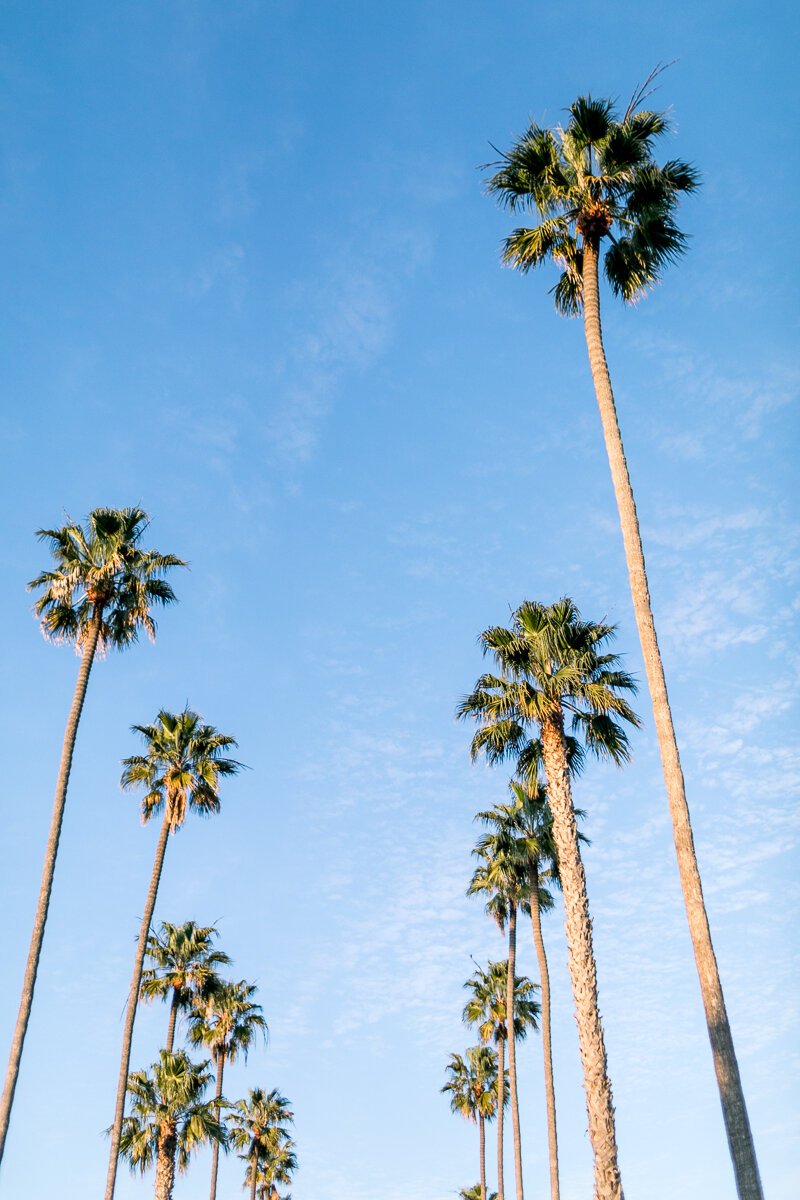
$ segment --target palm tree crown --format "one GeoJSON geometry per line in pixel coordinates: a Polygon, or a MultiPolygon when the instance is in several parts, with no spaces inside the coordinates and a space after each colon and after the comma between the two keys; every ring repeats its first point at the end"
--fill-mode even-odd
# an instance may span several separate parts
{"type": "Polygon", "coordinates": [[[450,1094],[450,1110],[475,1123],[481,1118],[491,1120],[496,1114],[498,1105],[497,1096],[497,1057],[493,1050],[483,1044],[468,1049],[465,1056],[453,1053],[446,1069],[448,1081],[440,1090],[450,1094]]]}
{"type": "MultiPolygon", "coordinates": [[[[506,960],[498,962],[490,962],[487,969],[477,967],[473,975],[464,985],[471,993],[464,1007],[463,1016],[465,1023],[476,1026],[482,1043],[498,1042],[507,1038],[507,986],[508,964],[506,960]]],[[[526,977],[516,975],[514,987],[514,1033],[517,1040],[525,1039],[529,1028],[536,1029],[538,1025],[539,1004],[535,997],[537,986],[526,977]]]]}
{"type": "Polygon", "coordinates": [[[218,791],[219,777],[236,774],[242,764],[223,756],[223,751],[238,744],[233,737],[219,733],[213,726],[203,723],[202,718],[188,708],[177,714],[162,710],[152,725],[131,727],[142,736],[146,744],[146,754],[132,756],[123,760],[122,787],[126,789],[143,785],[147,790],[142,800],[142,814],[145,822],[165,810],[173,833],[182,825],[188,808],[203,816],[218,812],[220,808],[218,791]]]}
{"type": "Polygon", "coordinates": [[[253,1000],[257,987],[242,980],[237,982],[225,982],[206,997],[200,997],[196,999],[189,1030],[189,1039],[192,1045],[205,1045],[215,1058],[222,1055],[226,1061],[234,1061],[241,1052],[245,1058],[259,1033],[265,1040],[268,1035],[268,1028],[260,1006],[253,1000]]]}
{"type": "MultiPolygon", "coordinates": [[[[219,935],[216,927],[198,927],[194,921],[187,921],[180,926],[162,921],[160,931],[149,935],[147,941],[147,955],[151,965],[143,969],[140,990],[143,1000],[172,999],[172,1012],[185,1011],[190,1007],[194,998],[205,996],[221,983],[216,969],[230,964],[230,957],[222,951],[213,949],[213,940],[219,935]]],[[[171,1013],[170,1036],[174,1035],[174,1019],[171,1013]]]]}
{"type": "Polygon", "coordinates": [[[142,549],[140,542],[150,522],[144,510],[134,507],[122,509],[98,508],[90,513],[84,525],[70,523],[58,529],[43,529],[36,532],[39,539],[48,543],[55,562],[54,569],[43,572],[28,584],[31,590],[42,589],[34,607],[46,636],[56,641],[75,641],[80,647],[87,637],[93,618],[100,620],[99,646],[120,649],[136,641],[142,628],[153,638],[156,627],[150,610],[155,605],[168,605],[176,600],[172,589],[163,577],[170,568],[186,566],[185,562],[175,556],[142,549]]]}
{"type": "Polygon", "coordinates": [[[246,1098],[239,1101],[233,1106],[229,1118],[229,1141],[239,1152],[239,1157],[248,1163],[246,1182],[254,1193],[256,1185],[272,1186],[289,1183],[296,1166],[295,1146],[286,1127],[293,1121],[293,1114],[285,1097],[276,1088],[267,1093],[260,1088],[251,1089],[246,1098]]]}
{"type": "Polygon", "coordinates": [[[551,130],[532,124],[496,165],[500,167],[488,182],[488,191],[512,212],[527,207],[542,219],[536,227],[516,229],[504,242],[503,261],[525,272],[551,259],[562,269],[553,291],[556,309],[572,316],[581,311],[583,295],[583,247],[588,243],[596,250],[603,238],[610,240],[604,259],[605,275],[615,294],[633,302],[658,281],[664,267],[682,253],[686,239],[673,220],[681,195],[696,190],[700,179],[695,169],[681,160],[655,161],[655,142],[670,128],[665,114],[640,108],[650,78],[620,116],[612,100],[581,96],[570,106],[567,124],[551,130]]]}
{"type": "Polygon", "coordinates": [[[124,1119],[120,1148],[121,1154],[127,1158],[132,1169],[144,1173],[156,1160],[166,1141],[175,1142],[168,1148],[177,1158],[177,1165],[181,1171],[186,1170],[192,1151],[206,1142],[227,1143],[225,1130],[215,1116],[210,1102],[203,1099],[212,1077],[208,1061],[196,1064],[183,1051],[173,1054],[162,1050],[159,1062],[153,1064],[150,1072],[140,1071],[132,1073],[129,1078],[128,1093],[132,1100],[130,1115],[124,1119]]]}

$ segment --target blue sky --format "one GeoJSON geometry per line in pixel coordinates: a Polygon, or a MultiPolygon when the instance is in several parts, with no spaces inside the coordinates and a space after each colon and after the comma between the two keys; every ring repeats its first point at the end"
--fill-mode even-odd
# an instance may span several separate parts
{"type": "MultiPolygon", "coordinates": [[[[618,648],[642,675],[615,510],[579,324],[555,317],[545,277],[523,279],[498,267],[497,248],[510,223],[481,192],[480,166],[532,119],[553,123],[579,92],[627,97],[656,62],[676,59],[657,95],[676,123],[664,152],[696,162],[705,185],[682,213],[691,251],[654,294],[633,311],[605,302],[604,330],[639,507],[706,894],[767,1194],[785,1200],[799,1188],[798,1112],[796,621],[800,553],[792,494],[798,382],[791,206],[797,190],[792,6],[657,4],[406,3],[8,2],[2,42],[4,525],[0,602],[6,636],[3,722],[10,731],[0,869],[6,917],[0,1028],[10,1031],[27,947],[63,727],[78,662],[38,636],[24,585],[46,562],[31,532],[101,505],[140,503],[153,515],[151,543],[191,560],[155,643],[97,664],[81,728],[39,982],[3,1173],[4,1195],[29,1191],[32,1162],[40,1194],[98,1195],[105,1171],[124,999],[155,838],[118,787],[119,759],[136,748],[128,727],[187,701],[238,741],[249,771],[226,787],[219,819],[189,823],[169,847],[157,918],[217,922],[238,974],[259,981],[271,1046],[229,1072],[228,1094],[277,1085],[295,1104],[300,1163],[294,1200],[445,1200],[477,1178],[477,1139],[438,1095],[448,1054],[469,1044],[459,1017],[471,959],[502,955],[500,937],[466,897],[475,810],[504,798],[505,774],[468,764],[468,731],[453,721],[454,705],[481,669],[476,634],[522,600],[571,594],[586,615],[619,622],[618,648]]],[[[630,768],[591,767],[575,797],[589,812],[587,866],[625,1193],[660,1200],[734,1195],[646,697],[630,768]]],[[[548,919],[564,1200],[589,1195],[591,1166],[560,919],[548,919]]],[[[520,1050],[524,1159],[530,1196],[546,1188],[546,1141],[538,1039],[520,1050]]],[[[137,1026],[134,1065],[153,1060],[167,1014],[145,1009],[137,1026]]],[[[202,1154],[175,1191],[184,1200],[207,1195],[209,1158],[202,1154]]],[[[221,1194],[239,1194],[240,1162],[222,1163],[221,1194]]],[[[132,1200],[153,1186],[123,1173],[117,1195],[132,1200]]],[[[536,972],[531,942],[521,939],[521,969],[536,972]]]]}

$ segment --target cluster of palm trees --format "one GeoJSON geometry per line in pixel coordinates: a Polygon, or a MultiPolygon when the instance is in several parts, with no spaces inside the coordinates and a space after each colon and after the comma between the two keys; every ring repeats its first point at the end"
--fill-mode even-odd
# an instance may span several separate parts
{"type": "MultiPolygon", "coordinates": [[[[162,818],[143,912],[126,1008],[105,1197],[113,1200],[121,1151],[139,1169],[156,1163],[156,1195],[161,1200],[171,1197],[175,1166],[184,1167],[193,1146],[212,1141],[212,1200],[215,1195],[219,1145],[240,1147],[249,1128],[252,1144],[247,1151],[250,1188],[273,1200],[276,1185],[289,1179],[295,1164],[293,1144],[285,1129],[292,1115],[280,1093],[253,1091],[222,1123],[224,1064],[246,1050],[258,1029],[267,1030],[251,984],[223,982],[214,969],[229,959],[211,947],[214,929],[164,924],[158,936],[151,929],[169,837],[176,834],[190,813],[209,815],[220,812],[220,780],[235,775],[242,765],[225,753],[237,744],[187,706],[177,714],[163,708],[151,724],[131,727],[143,740],[143,752],[123,759],[122,788],[140,790],[143,822],[162,818]],[[129,1073],[134,1025],[139,999],[170,995],[170,1017],[166,1048],[150,1072],[129,1073]],[[203,1097],[211,1078],[209,1063],[193,1064],[184,1051],[174,1051],[176,1021],[190,1006],[190,1041],[209,1047],[216,1075],[216,1094],[210,1107],[203,1097]],[[125,1117],[126,1098],[130,1097],[130,1116],[125,1117]]],[[[42,949],[76,737],[92,668],[99,653],[135,644],[142,630],[155,637],[153,609],[176,601],[166,573],[185,564],[178,557],[143,548],[142,539],[150,520],[141,508],[94,509],[83,524],[71,522],[59,528],[39,530],[38,537],[49,546],[54,562],[28,586],[38,593],[34,608],[47,638],[73,644],[81,659],[65,733],[40,890],[0,1110],[0,1161],[5,1147],[42,949]]]]}
{"type": "Polygon", "coordinates": [[[278,1090],[251,1089],[245,1098],[230,1103],[223,1095],[224,1066],[247,1054],[258,1037],[266,1038],[267,1026],[260,1005],[255,1002],[256,988],[245,980],[224,980],[217,969],[230,963],[228,956],[213,947],[218,930],[188,921],[179,926],[163,921],[159,931],[148,934],[145,966],[141,973],[140,998],[146,1001],[159,999],[170,1005],[165,1045],[149,1071],[133,1072],[126,1080],[131,1109],[122,1122],[119,1151],[133,1169],[143,1172],[155,1164],[155,1200],[171,1200],[176,1169],[185,1170],[195,1148],[210,1143],[212,1152],[210,1198],[216,1199],[220,1148],[235,1148],[245,1163],[245,1184],[252,1200],[279,1200],[279,1187],[290,1182],[297,1165],[295,1147],[288,1128],[294,1118],[287,1100],[278,1090]],[[206,1050],[210,1058],[194,1063],[185,1049],[175,1050],[176,1027],[180,1018],[185,1018],[187,1044],[206,1050]],[[213,1077],[216,1083],[212,1099],[206,1095],[213,1077]]]}
{"type": "MultiPolygon", "coordinates": [[[[679,257],[687,241],[675,222],[680,199],[698,188],[697,172],[682,160],[657,161],[656,144],[669,127],[665,115],[645,107],[658,67],[620,113],[613,101],[582,96],[571,105],[565,124],[549,130],[533,124],[493,166],[487,189],[508,211],[530,210],[538,223],[516,229],[506,238],[502,260],[523,272],[554,262],[559,272],[553,291],[556,309],[564,315],[581,316],[618,509],[634,609],[661,756],[681,883],[739,1200],[763,1200],[757,1160],[705,906],[674,726],[652,611],[639,525],[602,338],[599,295],[600,264],[614,294],[635,302],[659,281],[664,267],[679,257]]],[[[568,960],[583,1069],[589,1135],[594,1155],[595,1200],[622,1200],[612,1096],[599,1008],[591,923],[572,786],[588,749],[619,764],[628,758],[626,727],[639,724],[625,697],[636,689],[607,646],[614,627],[585,621],[569,598],[548,605],[526,601],[515,610],[510,628],[489,627],[480,638],[493,665],[459,706],[459,715],[477,721],[471,755],[515,762],[514,804],[497,807],[488,818],[493,830],[477,846],[482,862],[470,890],[487,890],[494,915],[508,927],[506,1040],[512,1115],[515,1111],[515,1065],[513,1019],[515,912],[526,902],[537,921],[539,886],[531,887],[540,834],[547,830],[550,879],[563,890],[568,960]],[[531,838],[525,810],[538,805],[539,823],[531,838]]],[[[476,1050],[451,1061],[448,1088],[462,1110],[481,1122],[503,1111],[504,1073],[499,1062],[476,1050]]],[[[545,1048],[552,1197],[558,1196],[557,1147],[551,1064],[545,1048]]],[[[542,980],[542,1027],[549,1023],[546,963],[537,939],[542,980]]],[[[514,1124],[517,1197],[522,1197],[517,1116],[514,1124]]],[[[503,1200],[502,1157],[499,1162],[499,1200],[503,1200]]],[[[486,1200],[485,1172],[478,1193],[486,1200]]]]}

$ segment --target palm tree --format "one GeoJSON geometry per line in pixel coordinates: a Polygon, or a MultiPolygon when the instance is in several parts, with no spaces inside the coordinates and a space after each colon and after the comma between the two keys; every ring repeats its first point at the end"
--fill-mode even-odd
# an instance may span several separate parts
{"type": "MultiPolygon", "coordinates": [[[[545,1063],[545,1099],[547,1111],[547,1139],[551,1180],[551,1200],[560,1200],[559,1176],[558,1127],[555,1118],[555,1087],[553,1083],[553,1047],[551,1035],[551,977],[548,970],[545,940],[542,936],[542,913],[551,911],[554,897],[546,884],[553,883],[559,888],[558,859],[553,838],[553,817],[547,803],[547,791],[538,780],[512,780],[509,785],[515,803],[509,808],[503,807],[504,820],[508,821],[528,864],[529,875],[527,904],[522,905],[529,910],[541,983],[542,1056],[545,1063]]],[[[583,816],[581,810],[575,809],[576,817],[583,816]]],[[[580,832],[577,839],[587,841],[580,832]]]]}
{"type": "MultiPolygon", "coordinates": [[[[256,1186],[255,1191],[250,1194],[259,1200],[292,1200],[289,1194],[280,1195],[277,1187],[289,1184],[297,1168],[297,1160],[295,1143],[289,1139],[272,1151],[266,1163],[257,1167],[254,1173],[256,1186]]],[[[249,1166],[246,1173],[245,1186],[252,1188],[251,1168],[249,1166]]]]}
{"type": "Polygon", "coordinates": [[[127,1005],[106,1188],[106,1200],[113,1200],[133,1031],[145,955],[169,835],[178,832],[190,810],[203,817],[220,811],[219,777],[234,775],[242,765],[222,753],[237,744],[234,738],[220,733],[187,707],[177,715],[162,709],[152,725],[131,727],[144,738],[146,753],[123,759],[122,788],[146,787],[141,803],[144,823],[163,813],[147,897],[141,923],[127,1005]]]}
{"type": "Polygon", "coordinates": [[[564,898],[568,957],[583,1068],[589,1131],[595,1162],[595,1193],[597,1200],[620,1200],[623,1194],[617,1156],[613,1102],[597,996],[597,983],[586,884],[570,782],[570,763],[564,724],[565,714],[571,714],[573,733],[580,733],[588,748],[621,764],[629,758],[627,737],[622,722],[638,725],[638,720],[623,695],[636,689],[632,677],[620,668],[618,656],[603,652],[603,644],[613,636],[614,626],[584,622],[572,601],[566,598],[548,606],[526,600],[513,615],[513,628],[492,627],[480,634],[484,652],[493,655],[498,674],[483,674],[457,711],[461,717],[474,716],[480,726],[472,741],[473,758],[484,751],[492,761],[518,752],[521,730],[539,740],[553,822],[552,827],[564,898]]]}
{"type": "MultiPolygon", "coordinates": [[[[493,1043],[498,1059],[497,1138],[498,1186],[499,1200],[504,1200],[504,1168],[503,1117],[506,1097],[509,1089],[505,1068],[505,1046],[508,1034],[507,1007],[508,962],[490,962],[486,970],[478,967],[471,978],[463,985],[472,992],[463,1010],[463,1018],[466,1024],[476,1025],[482,1043],[493,1043]]],[[[526,1035],[529,1027],[536,1028],[539,1005],[534,997],[535,987],[526,977],[516,976],[514,982],[514,1040],[522,1040],[526,1035]]]]}
{"type": "Polygon", "coordinates": [[[39,530],[36,537],[47,543],[54,559],[54,568],[42,573],[27,586],[40,592],[34,607],[45,636],[55,642],[72,642],[82,658],[64,736],[47,847],[16,1025],[12,1039],[0,1111],[0,1156],[2,1160],[23,1048],[30,1016],[52,887],[74,748],[91,669],[98,650],[123,649],[136,641],[142,628],[153,638],[156,628],[151,609],[157,605],[169,605],[176,597],[163,577],[171,567],[186,565],[177,557],[143,549],[140,544],[150,520],[140,508],[113,509],[99,508],[90,513],[84,526],[72,522],[60,528],[39,530]]]}
{"type": "MultiPolygon", "coordinates": [[[[189,1037],[191,1044],[205,1046],[211,1053],[216,1072],[216,1104],[218,1113],[221,1102],[224,1069],[227,1062],[234,1062],[240,1054],[246,1059],[253,1042],[260,1036],[266,1041],[268,1031],[261,1007],[253,1001],[257,987],[242,980],[238,982],[225,982],[205,998],[198,997],[190,1020],[189,1037]]],[[[217,1147],[213,1147],[210,1200],[216,1200],[219,1155],[217,1147]]]]}
{"type": "Polygon", "coordinates": [[[147,935],[146,956],[152,965],[143,969],[139,997],[145,1001],[171,999],[166,1048],[171,1054],[173,1048],[177,1015],[190,1009],[195,997],[205,995],[220,984],[217,967],[230,965],[231,959],[224,952],[212,949],[213,939],[219,935],[215,926],[199,927],[191,919],[179,926],[166,922],[161,923],[160,932],[147,935]]]}
{"type": "Polygon", "coordinates": [[[481,1045],[467,1049],[466,1058],[458,1054],[451,1054],[446,1071],[449,1077],[448,1082],[440,1089],[444,1093],[450,1093],[450,1110],[479,1125],[479,1137],[480,1193],[481,1200],[487,1200],[485,1160],[485,1122],[496,1116],[498,1099],[497,1077],[498,1071],[497,1055],[488,1046],[481,1045]]]}
{"type": "MultiPolygon", "coordinates": [[[[481,1200],[481,1188],[479,1183],[469,1188],[460,1189],[458,1194],[461,1200],[481,1200]]],[[[486,1200],[501,1200],[498,1193],[490,1192],[486,1200]]]]}
{"type": "Polygon", "coordinates": [[[680,256],[687,242],[674,220],[681,197],[698,188],[698,172],[685,163],[674,159],[658,165],[654,143],[669,128],[665,114],[642,109],[656,70],[636,93],[621,118],[610,100],[581,97],[570,107],[567,125],[554,131],[532,125],[503,158],[487,187],[511,211],[529,207],[541,217],[539,226],[515,230],[505,242],[504,260],[524,272],[552,259],[562,271],[554,290],[556,310],[568,315],[583,314],[586,343],[620,519],[634,610],[651,698],[667,793],[682,889],[698,973],[728,1141],[741,1200],[761,1200],[762,1191],[751,1130],[704,901],[676,736],[653,616],[639,524],[602,337],[598,275],[603,239],[609,238],[602,264],[613,293],[632,303],[658,282],[663,268],[680,256]]]}
{"type": "Polygon", "coordinates": [[[131,1169],[143,1173],[156,1162],[155,1200],[172,1200],[176,1165],[181,1172],[185,1171],[192,1153],[197,1147],[209,1142],[216,1146],[226,1143],[226,1134],[210,1103],[202,1098],[211,1078],[208,1061],[194,1064],[183,1051],[173,1054],[163,1050],[150,1072],[141,1071],[130,1074],[127,1090],[132,1099],[131,1113],[124,1119],[119,1153],[129,1161],[131,1169]]]}
{"type": "Polygon", "coordinates": [[[288,1184],[296,1167],[295,1146],[286,1127],[293,1121],[293,1114],[289,1108],[289,1102],[274,1088],[267,1094],[261,1088],[250,1089],[248,1097],[239,1101],[232,1107],[229,1118],[229,1141],[240,1152],[238,1156],[248,1163],[246,1181],[250,1189],[251,1200],[255,1200],[259,1183],[275,1188],[275,1184],[288,1184]]]}
{"type": "Polygon", "coordinates": [[[514,1034],[514,994],[516,975],[517,913],[527,894],[527,880],[526,865],[520,858],[518,845],[512,835],[502,831],[483,835],[473,853],[481,859],[468,888],[467,895],[485,893],[490,896],[485,909],[496,921],[500,929],[508,931],[508,954],[506,980],[506,1038],[509,1064],[508,1068],[514,1150],[516,1200],[523,1200],[524,1194],[521,1149],[521,1139],[516,1066],[516,1038],[514,1034]]]}

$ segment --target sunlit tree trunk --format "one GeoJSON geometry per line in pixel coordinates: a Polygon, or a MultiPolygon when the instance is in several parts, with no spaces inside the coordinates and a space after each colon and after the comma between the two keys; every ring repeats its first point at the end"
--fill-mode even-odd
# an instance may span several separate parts
{"type": "Polygon", "coordinates": [[[521,1138],[517,1086],[515,1033],[514,1028],[514,999],[516,972],[516,928],[517,908],[515,903],[509,903],[508,926],[508,939],[509,945],[506,1002],[506,1023],[509,1066],[509,1083],[514,1153],[516,1193],[517,1200],[524,1200],[521,1151],[521,1138]]]}
{"type": "Polygon", "coordinates": [[[98,609],[92,618],[82,653],[82,657],[64,736],[48,840],[32,934],[24,976],[19,1010],[10,1049],[7,1070],[0,1107],[0,1161],[2,1161],[23,1049],[31,1011],[49,906],[76,737],[91,671],[95,656],[102,622],[102,612],[98,609]]]}
{"type": "Polygon", "coordinates": [[[177,988],[173,988],[172,993],[168,1026],[166,1047],[167,1053],[172,1053],[173,1050],[177,1016],[180,1003],[180,994],[177,988]]]}
{"type": "Polygon", "coordinates": [[[483,1115],[478,1114],[479,1134],[480,1177],[480,1188],[481,1200],[487,1200],[485,1159],[485,1121],[483,1115]]]}
{"type": "Polygon", "coordinates": [[[542,751],[553,823],[553,837],[557,852],[564,902],[568,963],[573,993],[586,1098],[589,1136],[594,1155],[595,1200],[622,1200],[623,1193],[618,1161],[613,1101],[598,1003],[596,971],[584,868],[581,859],[577,827],[572,800],[562,715],[542,721],[542,751]]]}
{"type": "Polygon", "coordinates": [[[552,1058],[550,988],[548,964],[543,940],[541,924],[541,912],[538,901],[539,887],[538,870],[534,865],[531,894],[531,910],[533,937],[539,968],[541,996],[541,1025],[547,1117],[551,1200],[559,1200],[559,1178],[557,1132],[555,1099],[552,1058]]]}
{"type": "MultiPolygon", "coordinates": [[[[112,1200],[115,1190],[119,1152],[130,1063],[132,1040],[147,941],[152,922],[170,828],[170,807],[168,803],[164,816],[157,845],[145,907],[142,918],[128,998],[123,1036],[114,1120],[111,1130],[111,1143],[105,1196],[107,1200],[112,1200]]],[[[170,1182],[170,1196],[172,1187],[170,1182]]]]}
{"type": "Polygon", "coordinates": [[[684,780],[651,605],[638,518],[620,431],[602,337],[599,300],[597,246],[587,240],[583,253],[584,327],[592,376],[600,413],[621,526],[633,605],[651,698],[670,811],[682,890],[695,958],[728,1141],[740,1200],[764,1200],[749,1120],[706,911],[685,791],[684,780]]]}
{"type": "MultiPolygon", "coordinates": [[[[225,1054],[223,1050],[218,1050],[215,1062],[216,1072],[216,1084],[214,1114],[216,1119],[219,1123],[221,1110],[220,1100],[222,1095],[225,1054]]],[[[210,1200],[216,1200],[219,1158],[219,1142],[215,1139],[212,1145],[212,1163],[210,1193],[210,1200]]]]}
{"type": "Polygon", "coordinates": [[[498,1200],[504,1200],[504,1118],[505,1082],[505,1039],[499,1038],[497,1042],[498,1070],[497,1133],[497,1166],[498,1188],[498,1200]]]}
{"type": "Polygon", "coordinates": [[[177,1148],[177,1137],[175,1131],[171,1131],[159,1138],[157,1152],[155,1186],[155,1200],[172,1200],[175,1175],[175,1163],[177,1148]]]}

